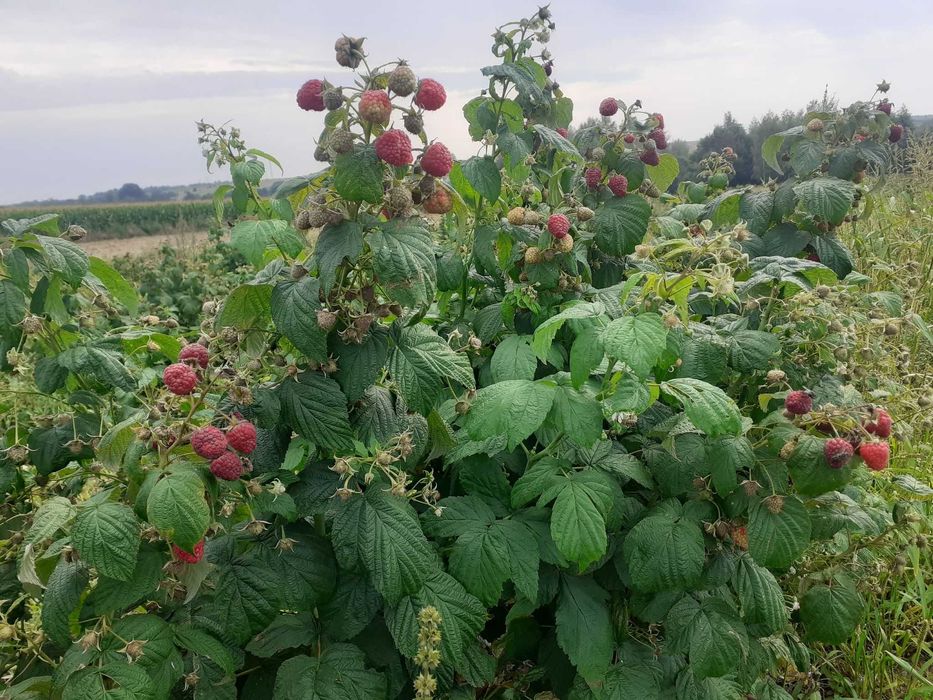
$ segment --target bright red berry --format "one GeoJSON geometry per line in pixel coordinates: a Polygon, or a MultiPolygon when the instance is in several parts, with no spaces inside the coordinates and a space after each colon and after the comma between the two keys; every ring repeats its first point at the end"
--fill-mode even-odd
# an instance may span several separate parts
{"type": "Polygon", "coordinates": [[[870,469],[876,471],[884,470],[889,464],[890,449],[888,443],[884,442],[868,442],[862,444],[859,448],[859,455],[870,469]]]}
{"type": "Polygon", "coordinates": [[[624,197],[627,193],[628,182],[626,176],[619,174],[610,177],[608,183],[609,188],[616,197],[624,197]]]}
{"type": "Polygon", "coordinates": [[[599,109],[599,113],[603,116],[612,116],[617,113],[619,107],[616,99],[612,97],[607,97],[600,102],[599,109]]]}
{"type": "Polygon", "coordinates": [[[300,108],[304,110],[323,111],[325,107],[323,96],[325,88],[323,81],[315,79],[311,79],[304,83],[298,90],[296,99],[300,108]]]}
{"type": "Polygon", "coordinates": [[[250,454],[255,450],[257,443],[257,431],[253,424],[249,422],[240,422],[227,431],[226,437],[231,447],[242,454],[250,454]]]}
{"type": "Polygon", "coordinates": [[[903,126],[899,124],[894,124],[890,126],[889,138],[890,143],[896,143],[900,141],[902,137],[903,133],[903,126]]]}
{"type": "Polygon", "coordinates": [[[809,393],[803,390],[796,390],[788,393],[785,399],[785,409],[790,413],[794,415],[803,415],[809,413],[812,409],[813,403],[812,398],[809,393]]]}
{"type": "Polygon", "coordinates": [[[228,451],[212,461],[210,465],[210,470],[214,476],[220,479],[230,481],[237,480],[241,475],[243,470],[240,458],[234,453],[228,451]]]}
{"type": "Polygon", "coordinates": [[[183,347],[179,353],[178,358],[180,362],[185,362],[189,364],[196,364],[203,368],[208,367],[209,357],[207,348],[199,343],[193,343],[183,347]]]}
{"type": "Polygon", "coordinates": [[[887,115],[890,116],[893,107],[893,103],[889,102],[886,98],[876,105],[876,110],[883,112],[887,115]]]}
{"type": "Polygon", "coordinates": [[[390,99],[387,93],[381,90],[368,90],[363,92],[358,105],[358,111],[361,119],[368,122],[376,124],[387,124],[392,111],[392,107],[390,99]]]}
{"type": "Polygon", "coordinates": [[[561,239],[568,235],[570,227],[570,221],[564,214],[554,214],[549,217],[547,224],[548,230],[555,239],[561,239]]]}
{"type": "Polygon", "coordinates": [[[186,395],[191,394],[198,382],[198,378],[194,369],[187,365],[182,363],[176,363],[167,366],[163,372],[163,381],[166,387],[173,393],[177,395],[186,395]]]}
{"type": "Polygon", "coordinates": [[[379,136],[375,142],[375,150],[378,158],[396,167],[404,166],[413,163],[413,157],[410,139],[404,131],[396,129],[390,129],[379,136]]]}
{"type": "Polygon", "coordinates": [[[188,564],[195,564],[202,560],[204,548],[204,539],[201,539],[195,546],[192,553],[190,553],[173,544],[172,549],[173,553],[177,559],[188,564]]]}
{"type": "Polygon", "coordinates": [[[853,446],[845,439],[836,437],[826,441],[824,445],[824,456],[829,466],[834,469],[839,469],[847,465],[851,460],[854,454],[853,446]]]}
{"type": "Polygon", "coordinates": [[[663,150],[667,148],[666,135],[662,128],[656,128],[649,133],[648,138],[652,139],[655,142],[657,149],[663,150]]]}
{"type": "Polygon", "coordinates": [[[425,110],[432,111],[439,109],[446,103],[446,92],[444,88],[440,83],[433,79],[425,78],[420,81],[418,89],[414,99],[415,104],[425,110]]]}
{"type": "Polygon", "coordinates": [[[665,124],[663,115],[659,113],[655,113],[651,116],[657,123],[658,129],[665,129],[665,124]]]}
{"type": "Polygon", "coordinates": [[[874,409],[874,421],[868,422],[865,426],[866,431],[875,435],[881,438],[886,438],[890,437],[892,430],[892,420],[890,415],[883,409],[874,409]]]}
{"type": "Polygon", "coordinates": [[[566,138],[570,135],[568,129],[562,127],[558,127],[556,130],[557,133],[564,138],[566,138]]]}
{"type": "Polygon", "coordinates": [[[632,144],[635,142],[636,138],[634,134],[630,133],[626,133],[623,137],[623,140],[628,144],[632,144]]]}
{"type": "Polygon", "coordinates": [[[451,152],[442,143],[436,142],[427,147],[422,156],[421,161],[421,166],[424,172],[435,177],[444,177],[449,173],[452,167],[453,159],[451,152]]]}
{"type": "Polygon", "coordinates": [[[660,158],[656,150],[652,149],[646,149],[640,154],[639,158],[642,162],[650,166],[657,166],[660,162],[660,158]]]}
{"type": "Polygon", "coordinates": [[[598,188],[602,178],[602,171],[598,168],[590,168],[585,171],[584,176],[586,184],[589,189],[594,190],[598,188]]]}
{"type": "Polygon", "coordinates": [[[449,192],[442,187],[436,187],[433,194],[423,200],[422,204],[425,211],[432,214],[444,214],[450,211],[452,207],[452,203],[449,192]]]}
{"type": "Polygon", "coordinates": [[[196,454],[206,459],[216,459],[226,452],[228,444],[228,439],[221,430],[213,426],[206,426],[199,429],[193,433],[190,440],[192,448],[196,454]]]}

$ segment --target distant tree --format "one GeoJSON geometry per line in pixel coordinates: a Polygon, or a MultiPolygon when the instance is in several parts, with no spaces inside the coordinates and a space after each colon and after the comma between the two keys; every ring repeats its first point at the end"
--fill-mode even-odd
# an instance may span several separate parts
{"type": "Polygon", "coordinates": [[[754,118],[749,125],[748,133],[752,143],[751,150],[751,155],[753,159],[753,181],[762,182],[772,178],[779,177],[778,173],[764,163],[761,153],[763,142],[771,135],[801,124],[804,114],[803,110],[794,111],[790,110],[784,110],[780,114],[770,111],[761,117],[754,118]]]}
{"type": "Polygon", "coordinates": [[[146,199],[146,195],[142,188],[138,184],[132,183],[126,183],[120,187],[117,193],[117,199],[120,201],[141,201],[146,199]]]}
{"type": "Polygon", "coordinates": [[[697,170],[694,161],[690,158],[694,148],[692,144],[682,139],[676,139],[669,142],[667,152],[673,155],[678,159],[680,166],[680,171],[674,185],[674,189],[676,189],[676,184],[684,180],[695,180],[697,170]]]}
{"type": "Polygon", "coordinates": [[[753,182],[753,171],[754,167],[753,144],[744,126],[735,119],[730,112],[726,112],[722,123],[714,127],[712,132],[700,139],[692,156],[693,163],[697,163],[712,152],[718,152],[728,146],[733,148],[737,157],[734,163],[736,172],[732,179],[730,184],[748,184],[753,182]]]}

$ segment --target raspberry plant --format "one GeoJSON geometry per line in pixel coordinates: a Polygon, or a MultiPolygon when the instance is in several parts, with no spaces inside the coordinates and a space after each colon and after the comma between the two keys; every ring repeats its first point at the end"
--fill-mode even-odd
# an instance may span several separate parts
{"type": "MultiPolygon", "coordinates": [[[[814,690],[807,642],[841,643],[854,631],[863,609],[857,581],[862,548],[913,522],[865,489],[888,464],[892,417],[862,394],[850,355],[878,320],[858,311],[836,317],[861,282],[834,231],[868,213],[866,170],[881,173],[895,131],[883,103],[860,102],[838,114],[817,114],[765,143],[765,158],[782,179],[755,188],[729,189],[732,149],[707,157],[699,177],[669,193],[680,167],[667,150],[664,117],[636,102],[608,96],[598,108],[611,122],[568,135],[574,105],[560,90],[548,44],[554,25],[546,9],[496,29],[486,90],[462,107],[477,154],[460,161],[424,131],[423,111],[450,107],[443,86],[400,60],[371,67],[363,40],[343,35],[335,44],[337,62],[356,73],[345,87],[314,77],[298,89],[299,108],[326,113],[315,153],[324,170],[285,182],[271,198],[258,188],[272,155],[247,147],[236,128],[197,125],[209,166],[229,165],[233,182],[214,197],[220,224],[228,194],[237,215],[229,240],[256,273],[219,302],[205,300],[199,329],[149,315],[136,323],[137,295],[119,273],[60,236],[55,218],[5,222],[0,297],[4,370],[60,408],[54,416],[27,415],[10,396],[0,480],[7,498],[1,644],[13,697],[382,698],[782,698],[814,690]]],[[[923,484],[894,476],[906,490],[923,493],[923,484]]]]}

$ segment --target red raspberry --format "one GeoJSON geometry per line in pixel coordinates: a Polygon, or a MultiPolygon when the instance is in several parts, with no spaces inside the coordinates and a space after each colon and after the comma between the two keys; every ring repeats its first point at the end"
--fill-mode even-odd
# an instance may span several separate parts
{"type": "Polygon", "coordinates": [[[191,394],[197,384],[198,380],[197,375],[191,367],[182,363],[176,363],[167,366],[163,372],[163,381],[166,387],[173,393],[177,395],[187,395],[191,394]]]}
{"type": "Polygon", "coordinates": [[[655,113],[651,116],[657,123],[658,129],[665,129],[665,124],[663,115],[659,113],[655,113]]]}
{"type": "Polygon", "coordinates": [[[442,143],[436,142],[427,147],[422,156],[421,161],[421,166],[424,172],[435,177],[444,177],[449,173],[452,167],[453,158],[451,152],[442,143]]]}
{"type": "Polygon", "coordinates": [[[641,153],[639,157],[642,162],[650,166],[656,166],[660,163],[660,158],[656,150],[650,149],[646,149],[641,153]]]}
{"type": "Polygon", "coordinates": [[[654,141],[658,149],[663,150],[667,148],[666,136],[662,128],[656,128],[649,133],[648,137],[654,141]]]}
{"type": "Polygon", "coordinates": [[[208,367],[209,357],[207,348],[199,343],[194,343],[184,346],[179,353],[178,358],[180,362],[185,362],[188,364],[196,364],[203,368],[208,367]]]}
{"type": "Polygon", "coordinates": [[[446,92],[444,88],[440,83],[433,79],[425,78],[420,81],[418,90],[413,101],[417,106],[429,111],[433,111],[441,108],[446,103],[446,92]]]}
{"type": "Polygon", "coordinates": [[[556,131],[559,135],[566,139],[569,135],[569,133],[568,129],[561,127],[557,127],[556,131]]]}
{"type": "Polygon", "coordinates": [[[206,426],[199,429],[192,434],[190,442],[195,453],[204,458],[212,460],[217,458],[226,452],[228,444],[228,439],[221,430],[213,426],[206,426]]]}
{"type": "Polygon", "coordinates": [[[887,115],[890,116],[893,107],[893,103],[889,102],[886,98],[876,105],[876,110],[883,112],[887,115]]]}
{"type": "Polygon", "coordinates": [[[889,414],[883,409],[873,409],[875,420],[866,424],[865,427],[866,431],[875,435],[881,438],[886,438],[890,437],[892,430],[892,420],[889,414]]]}
{"type": "Polygon", "coordinates": [[[887,468],[889,462],[890,450],[888,443],[884,442],[869,442],[862,444],[859,448],[859,455],[870,469],[876,471],[881,471],[887,468]]]}
{"type": "Polygon", "coordinates": [[[821,262],[821,259],[817,253],[813,252],[809,252],[806,257],[807,260],[819,263],[821,262]]]}
{"type": "Polygon", "coordinates": [[[388,124],[389,119],[392,109],[390,98],[386,92],[379,90],[370,90],[363,92],[358,105],[358,111],[361,119],[368,122],[376,124],[388,124]]]}
{"type": "Polygon", "coordinates": [[[896,143],[900,141],[902,137],[903,133],[903,126],[899,124],[893,124],[890,128],[889,136],[888,138],[891,143],[896,143]]]}
{"type": "Polygon", "coordinates": [[[297,93],[297,102],[300,108],[304,110],[323,111],[325,107],[323,96],[325,86],[322,80],[312,79],[304,83],[299,89],[297,93]]]}
{"type": "Polygon", "coordinates": [[[623,138],[626,144],[632,144],[635,142],[636,138],[634,134],[630,133],[626,133],[623,138]]]}
{"type": "Polygon", "coordinates": [[[452,207],[452,202],[449,193],[442,187],[436,187],[435,192],[423,201],[423,208],[427,213],[436,214],[444,214],[450,211],[452,207]]]}
{"type": "Polygon", "coordinates": [[[241,475],[243,470],[240,458],[234,452],[226,452],[219,457],[213,460],[210,465],[210,469],[213,475],[218,478],[229,481],[237,480],[241,475]]]}
{"type": "Polygon", "coordinates": [[[608,185],[609,188],[616,197],[624,197],[627,193],[628,182],[626,176],[618,174],[609,178],[608,185]]]}
{"type": "Polygon", "coordinates": [[[785,399],[785,409],[790,413],[794,415],[803,415],[809,413],[812,409],[813,403],[812,398],[809,393],[803,390],[796,390],[788,393],[785,399]]]}
{"type": "Polygon", "coordinates": [[[396,129],[392,129],[385,132],[375,140],[375,150],[378,158],[394,166],[404,166],[413,163],[413,157],[410,139],[404,131],[396,129]]]}
{"type": "Polygon", "coordinates": [[[181,561],[188,564],[196,564],[203,558],[204,541],[203,537],[195,546],[192,553],[187,552],[176,545],[172,544],[172,551],[175,557],[181,561]]]}
{"type": "Polygon", "coordinates": [[[570,224],[569,218],[562,214],[554,214],[549,217],[547,224],[547,227],[552,236],[556,239],[561,239],[568,235],[570,224]]]}
{"type": "Polygon", "coordinates": [[[257,431],[253,424],[249,422],[242,422],[237,424],[228,430],[226,437],[231,447],[242,454],[250,454],[255,450],[257,443],[257,431]]]}
{"type": "Polygon", "coordinates": [[[612,97],[607,97],[600,102],[599,109],[599,113],[603,116],[612,116],[618,112],[618,103],[616,99],[612,97]]]}
{"type": "Polygon", "coordinates": [[[602,178],[602,171],[598,168],[590,168],[585,171],[584,176],[586,184],[589,189],[594,190],[598,188],[602,178]]]}
{"type": "Polygon", "coordinates": [[[845,439],[836,437],[826,441],[824,445],[824,456],[829,466],[834,469],[839,469],[847,465],[851,460],[854,454],[853,446],[845,439]]]}

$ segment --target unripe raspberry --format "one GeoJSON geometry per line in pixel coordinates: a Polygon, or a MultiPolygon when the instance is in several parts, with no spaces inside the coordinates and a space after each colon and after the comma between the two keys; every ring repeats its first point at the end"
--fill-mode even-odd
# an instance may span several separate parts
{"type": "Polygon", "coordinates": [[[233,481],[239,479],[243,471],[241,460],[234,452],[226,452],[211,462],[210,467],[211,472],[216,478],[229,481],[233,481]]]}
{"type": "Polygon", "coordinates": [[[394,215],[399,215],[410,209],[413,205],[413,201],[411,191],[406,187],[402,185],[397,185],[390,188],[386,194],[386,206],[394,215]]]}
{"type": "Polygon", "coordinates": [[[173,543],[172,548],[172,552],[177,559],[188,564],[195,564],[202,560],[204,548],[204,539],[202,538],[195,546],[190,554],[173,543]]]}
{"type": "Polygon", "coordinates": [[[854,450],[851,444],[846,440],[842,438],[830,438],[824,445],[824,456],[828,465],[834,469],[840,469],[847,465],[851,460],[854,454],[854,450]]]}
{"type": "Polygon", "coordinates": [[[634,134],[630,133],[626,133],[623,137],[623,140],[628,144],[632,144],[635,142],[636,138],[634,134]]]}
{"type": "Polygon", "coordinates": [[[902,137],[903,133],[903,126],[899,124],[891,125],[888,138],[890,143],[896,143],[900,141],[902,137]]]}
{"type": "Polygon", "coordinates": [[[342,107],[345,101],[345,98],[342,92],[339,88],[326,88],[323,94],[323,101],[325,108],[329,111],[333,111],[342,107]]]}
{"type": "Polygon", "coordinates": [[[518,226],[523,225],[525,221],[525,211],[524,207],[513,207],[507,214],[507,219],[510,224],[518,226]]]}
{"type": "Polygon", "coordinates": [[[423,119],[420,114],[412,113],[410,114],[406,114],[403,118],[403,123],[406,130],[410,133],[417,135],[421,134],[423,130],[423,119]]]}
{"type": "Polygon", "coordinates": [[[525,214],[524,221],[525,225],[535,226],[541,223],[542,217],[537,211],[526,209],[525,214]]]}
{"type": "Polygon", "coordinates": [[[570,221],[564,214],[554,214],[549,217],[547,225],[548,230],[554,238],[559,239],[567,236],[570,228],[570,221]]]}
{"type": "Polygon", "coordinates": [[[813,403],[812,398],[808,392],[801,390],[796,390],[788,393],[785,399],[785,410],[794,415],[803,415],[809,413],[812,409],[813,403]]]}
{"type": "Polygon", "coordinates": [[[336,59],[339,65],[353,69],[357,68],[360,64],[364,55],[362,51],[363,38],[357,38],[342,36],[335,43],[336,59]]]}
{"type": "Polygon", "coordinates": [[[778,384],[786,379],[786,373],[779,369],[772,369],[767,372],[766,379],[769,384],[778,384]]]}
{"type": "Polygon", "coordinates": [[[327,141],[327,146],[332,150],[339,155],[347,153],[352,149],[354,142],[354,136],[350,131],[343,129],[337,129],[331,133],[327,141]]]}
{"type": "Polygon", "coordinates": [[[526,250],[524,254],[524,262],[527,264],[538,264],[541,260],[541,251],[538,247],[534,246],[529,246],[526,250]]]}
{"type": "Polygon", "coordinates": [[[584,178],[588,189],[594,190],[598,188],[602,178],[602,171],[598,168],[590,168],[585,171],[584,178]]]}
{"type": "Polygon", "coordinates": [[[358,106],[358,111],[361,119],[367,122],[384,125],[388,123],[392,108],[391,102],[387,93],[381,90],[366,90],[361,97],[358,106]]]}
{"type": "Polygon", "coordinates": [[[213,426],[205,426],[194,432],[191,437],[190,443],[195,453],[204,458],[212,460],[217,458],[226,452],[228,444],[227,438],[221,430],[213,426]]]}
{"type": "Polygon", "coordinates": [[[195,364],[203,368],[207,368],[209,361],[209,355],[206,347],[198,343],[192,343],[183,347],[179,353],[178,357],[179,361],[188,364],[195,364]]]}
{"type": "Polygon", "coordinates": [[[890,449],[888,443],[884,442],[868,442],[860,445],[859,450],[859,455],[870,469],[874,471],[880,471],[886,469],[889,463],[890,449]]]}
{"type": "Polygon", "coordinates": [[[445,177],[451,170],[453,162],[453,157],[449,149],[441,143],[436,142],[427,147],[421,158],[421,166],[423,171],[427,174],[436,177],[445,177]]]}
{"type": "Polygon", "coordinates": [[[238,423],[227,431],[226,437],[231,447],[235,450],[243,454],[250,454],[255,450],[257,443],[257,432],[255,426],[250,422],[244,421],[238,423]]]}
{"type": "Polygon", "coordinates": [[[865,426],[866,431],[875,435],[881,438],[886,438],[890,437],[892,430],[892,420],[889,414],[883,409],[877,408],[873,410],[874,421],[868,422],[865,426]]]}
{"type": "Polygon", "coordinates": [[[806,128],[808,131],[818,133],[816,132],[821,132],[824,128],[824,123],[821,119],[817,118],[813,118],[807,123],[806,128]]]}
{"type": "Polygon", "coordinates": [[[410,140],[406,132],[396,129],[392,129],[385,132],[375,140],[375,150],[378,158],[391,165],[399,167],[411,164],[413,160],[410,140]]]}
{"type": "Polygon", "coordinates": [[[572,236],[568,234],[555,240],[554,248],[561,253],[570,253],[573,249],[574,242],[572,236]]]}
{"type": "Polygon", "coordinates": [[[617,112],[619,107],[616,99],[612,97],[607,97],[600,102],[599,109],[599,113],[603,116],[609,117],[615,115],[617,112]]]}
{"type": "Polygon", "coordinates": [[[167,366],[163,372],[163,381],[166,387],[173,393],[177,395],[186,395],[191,394],[197,384],[198,380],[197,375],[193,369],[186,364],[178,363],[167,366]]]}
{"type": "Polygon", "coordinates": [[[305,82],[299,89],[297,93],[296,100],[300,108],[304,110],[323,111],[325,108],[323,94],[325,86],[322,80],[313,79],[305,82]]]}
{"type": "Polygon", "coordinates": [[[419,82],[418,89],[414,99],[415,104],[425,110],[432,111],[440,109],[446,103],[446,92],[443,86],[435,80],[426,77],[419,82]]]}
{"type": "Polygon", "coordinates": [[[589,220],[593,218],[594,214],[593,210],[585,206],[581,206],[576,209],[576,214],[577,218],[580,222],[584,222],[589,220]]]}
{"type": "Polygon", "coordinates": [[[608,185],[609,188],[616,197],[626,197],[628,184],[627,178],[624,175],[618,174],[609,178],[608,185]]]}
{"type": "Polygon", "coordinates": [[[417,79],[411,68],[406,63],[400,63],[389,76],[387,86],[390,91],[402,97],[406,97],[414,92],[418,85],[417,79]]]}
{"type": "Polygon", "coordinates": [[[63,235],[63,237],[70,241],[78,241],[83,239],[86,237],[87,233],[86,229],[76,224],[70,224],[63,235]]]}
{"type": "Polygon", "coordinates": [[[434,193],[422,202],[423,207],[426,212],[434,214],[444,214],[450,211],[452,207],[452,202],[449,194],[445,188],[441,187],[437,187],[434,193]]]}

